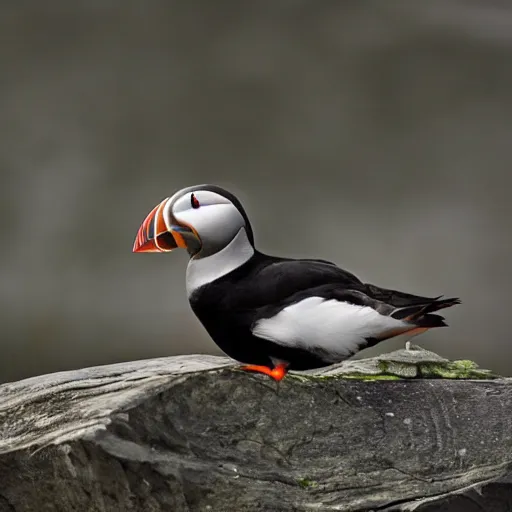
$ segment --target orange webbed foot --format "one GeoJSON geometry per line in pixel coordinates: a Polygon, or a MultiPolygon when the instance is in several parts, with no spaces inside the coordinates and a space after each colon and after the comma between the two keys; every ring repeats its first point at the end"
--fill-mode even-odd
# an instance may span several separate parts
{"type": "Polygon", "coordinates": [[[275,366],[274,368],[270,368],[266,366],[260,365],[246,365],[241,367],[242,370],[247,371],[251,371],[261,373],[269,376],[278,382],[282,380],[285,376],[287,372],[287,364],[281,363],[275,366]]]}

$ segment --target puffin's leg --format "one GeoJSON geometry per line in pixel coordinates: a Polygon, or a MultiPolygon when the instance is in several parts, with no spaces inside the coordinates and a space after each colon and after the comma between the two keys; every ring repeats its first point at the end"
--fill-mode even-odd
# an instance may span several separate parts
{"type": "Polygon", "coordinates": [[[287,372],[288,363],[279,363],[272,369],[266,366],[258,365],[246,365],[241,367],[241,370],[248,371],[252,371],[265,374],[271,377],[275,380],[279,382],[283,379],[287,372]]]}

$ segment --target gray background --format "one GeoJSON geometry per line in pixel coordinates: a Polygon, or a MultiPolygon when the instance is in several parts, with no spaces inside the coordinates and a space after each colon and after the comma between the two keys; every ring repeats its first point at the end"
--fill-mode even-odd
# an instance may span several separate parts
{"type": "MultiPolygon", "coordinates": [[[[143,255],[130,253],[138,226],[156,202],[185,186],[209,181],[227,187],[241,198],[253,223],[259,249],[280,255],[329,258],[369,282],[421,294],[460,296],[465,304],[446,312],[451,327],[423,335],[415,341],[450,358],[473,358],[482,366],[511,375],[510,302],[512,107],[512,8],[508,2],[433,1],[257,1],[42,2],[29,0],[0,7],[0,286],[1,336],[0,381],[56,370],[139,358],[197,352],[219,353],[189,309],[184,290],[186,253],[143,255]]],[[[397,342],[387,341],[363,355],[397,348],[397,342]]]]}

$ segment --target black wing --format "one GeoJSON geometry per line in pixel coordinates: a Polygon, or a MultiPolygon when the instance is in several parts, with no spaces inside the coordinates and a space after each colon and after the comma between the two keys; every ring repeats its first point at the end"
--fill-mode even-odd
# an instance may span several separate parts
{"type": "Polygon", "coordinates": [[[296,301],[296,293],[302,293],[307,295],[309,290],[322,286],[332,286],[333,289],[366,292],[366,286],[356,276],[328,261],[311,259],[281,259],[263,255],[258,255],[259,262],[247,278],[251,280],[251,294],[256,303],[263,305],[279,303],[285,307],[288,298],[296,301]]]}
{"type": "Polygon", "coordinates": [[[258,317],[269,315],[277,307],[281,309],[292,303],[297,302],[312,295],[348,302],[357,305],[370,306],[384,315],[407,321],[414,325],[429,327],[445,326],[443,317],[430,313],[461,303],[457,298],[426,297],[379,287],[368,283],[364,283],[353,274],[328,261],[313,259],[279,259],[261,255],[266,263],[259,266],[252,277],[254,284],[251,288],[254,292],[253,297],[261,308],[258,313],[258,317]]]}

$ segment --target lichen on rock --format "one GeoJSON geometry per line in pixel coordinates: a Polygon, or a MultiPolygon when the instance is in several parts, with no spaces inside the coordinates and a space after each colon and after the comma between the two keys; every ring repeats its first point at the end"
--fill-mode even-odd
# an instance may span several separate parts
{"type": "Polygon", "coordinates": [[[468,379],[494,379],[500,377],[491,371],[479,368],[477,364],[470,360],[457,360],[451,361],[433,352],[418,346],[408,344],[405,349],[400,349],[390,353],[367,359],[350,360],[315,373],[314,379],[325,378],[337,378],[367,380],[389,380],[423,378],[468,379]]]}

